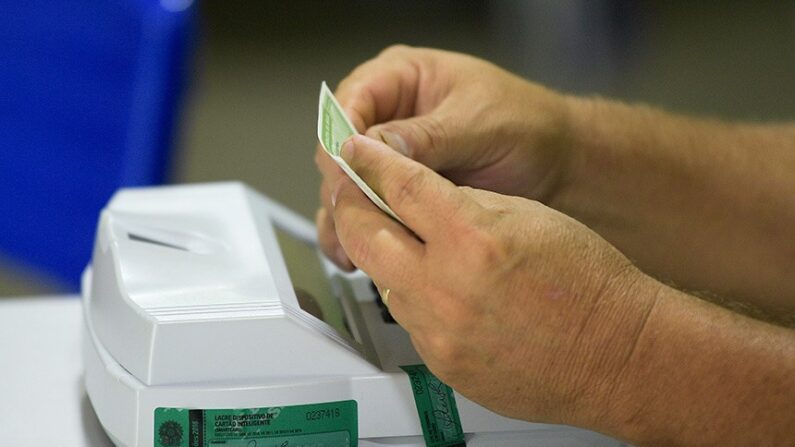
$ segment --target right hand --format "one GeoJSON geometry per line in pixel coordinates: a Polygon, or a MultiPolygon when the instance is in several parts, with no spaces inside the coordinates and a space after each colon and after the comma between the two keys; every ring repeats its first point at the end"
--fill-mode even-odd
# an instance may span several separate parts
{"type": "Polygon", "coordinates": [[[407,331],[418,354],[435,375],[467,397],[503,415],[539,422],[573,423],[591,427],[604,417],[608,407],[616,415],[627,406],[611,398],[662,286],[643,274],[626,257],[583,224],[538,202],[465,187],[458,187],[415,161],[402,157],[379,141],[357,135],[343,144],[341,156],[401,217],[406,225],[397,223],[373,205],[350,179],[341,178],[334,191],[334,217],[341,243],[354,262],[383,290],[391,290],[391,298],[385,303],[398,323],[407,331]]]}
{"type": "MultiPolygon", "coordinates": [[[[487,62],[466,55],[436,50],[395,46],[387,49],[375,58],[359,66],[341,82],[336,92],[338,100],[360,132],[384,142],[394,149],[440,173],[457,184],[544,201],[549,200],[562,179],[570,158],[568,122],[568,102],[564,96],[519,78],[487,62]]],[[[318,145],[315,160],[322,174],[321,197],[322,206],[316,216],[320,244],[325,253],[345,270],[353,268],[337,238],[332,217],[331,190],[343,172],[318,145]]]]}

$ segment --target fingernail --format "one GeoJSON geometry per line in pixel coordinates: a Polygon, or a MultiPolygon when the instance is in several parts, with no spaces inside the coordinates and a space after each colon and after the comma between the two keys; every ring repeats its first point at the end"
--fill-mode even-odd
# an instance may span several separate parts
{"type": "Polygon", "coordinates": [[[343,144],[340,150],[340,155],[346,162],[350,162],[353,156],[354,146],[353,137],[346,140],[343,144]]]}
{"type": "Polygon", "coordinates": [[[404,139],[398,134],[391,132],[387,130],[383,130],[379,132],[381,140],[390,147],[406,156],[409,156],[409,150],[407,145],[404,139]]]}
{"type": "Polygon", "coordinates": [[[347,265],[349,261],[346,253],[342,246],[338,246],[335,252],[335,255],[336,259],[340,265],[347,265]]]}

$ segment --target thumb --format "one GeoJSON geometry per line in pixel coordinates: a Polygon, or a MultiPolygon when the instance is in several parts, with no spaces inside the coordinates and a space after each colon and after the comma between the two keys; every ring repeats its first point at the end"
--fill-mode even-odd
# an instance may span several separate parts
{"type": "Polygon", "coordinates": [[[454,133],[448,127],[446,123],[438,119],[434,113],[401,120],[392,121],[374,126],[368,129],[365,135],[369,137],[383,142],[394,150],[436,171],[447,169],[456,162],[454,151],[449,149],[453,146],[449,136],[454,133]]]}

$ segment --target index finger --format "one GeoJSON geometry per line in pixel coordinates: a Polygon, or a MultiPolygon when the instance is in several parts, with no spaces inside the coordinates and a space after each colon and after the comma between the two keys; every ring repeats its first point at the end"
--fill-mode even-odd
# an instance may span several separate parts
{"type": "Polygon", "coordinates": [[[364,133],[370,126],[392,120],[409,117],[414,112],[419,80],[419,71],[414,63],[399,51],[387,50],[375,58],[359,66],[347,77],[340,82],[335,95],[359,132],[364,133]]]}
{"type": "Polygon", "coordinates": [[[420,163],[398,153],[382,142],[362,135],[354,135],[343,143],[341,156],[348,164],[389,206],[406,224],[416,234],[426,243],[437,241],[446,240],[452,229],[459,228],[463,229],[474,218],[479,205],[463,193],[451,182],[420,163]]]}

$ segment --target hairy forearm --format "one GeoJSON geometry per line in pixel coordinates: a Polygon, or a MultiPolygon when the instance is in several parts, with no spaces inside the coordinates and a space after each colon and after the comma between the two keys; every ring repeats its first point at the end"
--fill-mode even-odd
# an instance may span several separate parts
{"type": "Polygon", "coordinates": [[[667,445],[774,446],[795,444],[795,357],[795,331],[753,320],[663,286],[657,294],[657,301],[616,379],[600,423],[596,428],[642,446],[667,445]]]}
{"type": "Polygon", "coordinates": [[[573,158],[550,205],[584,222],[614,244],[649,274],[691,291],[707,291],[727,298],[752,303],[774,314],[795,314],[795,220],[795,125],[741,125],[676,116],[644,106],[633,106],[595,98],[569,98],[573,158]]]}

